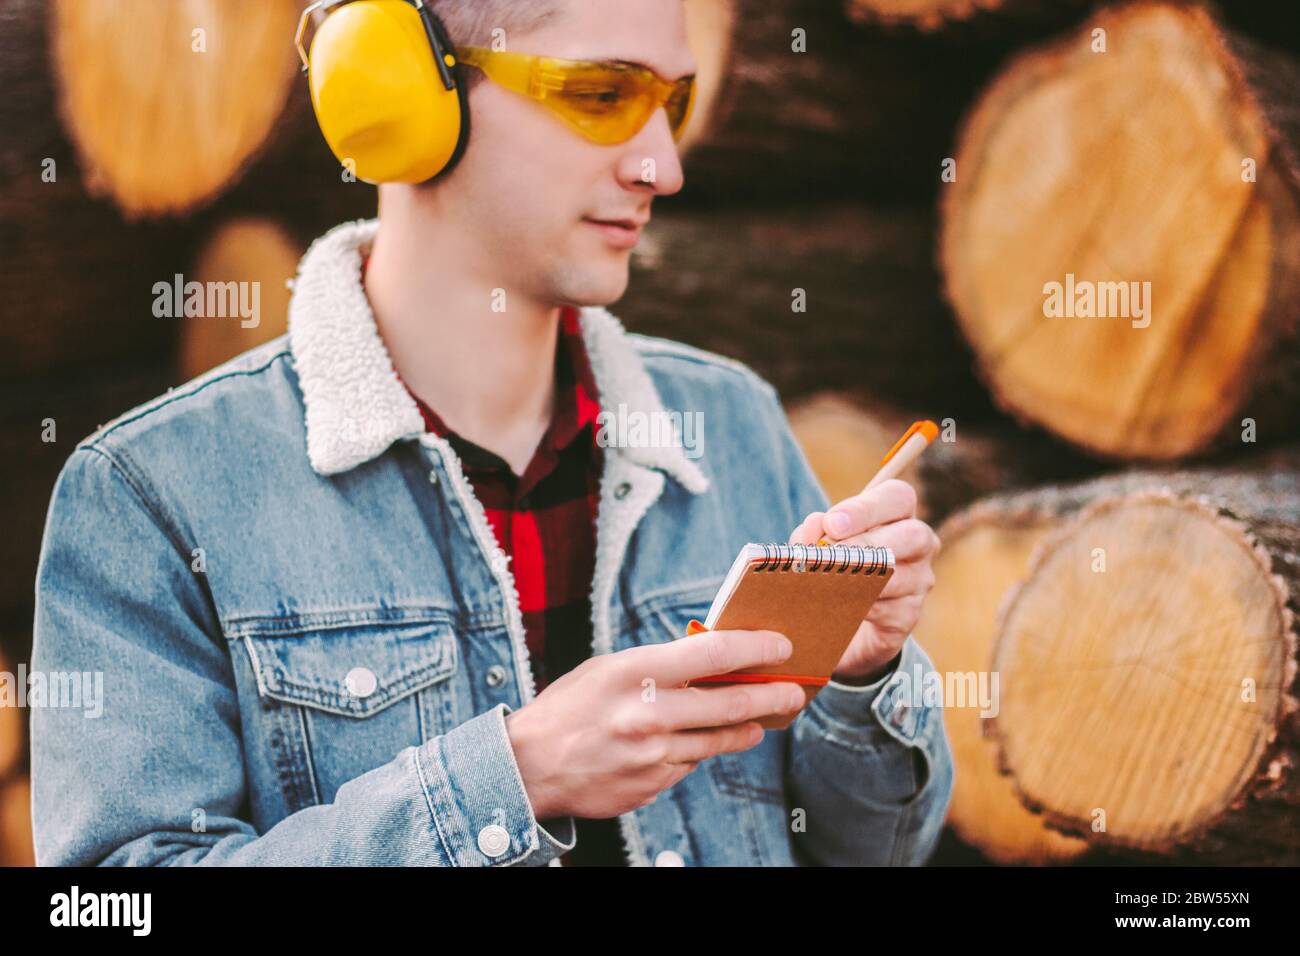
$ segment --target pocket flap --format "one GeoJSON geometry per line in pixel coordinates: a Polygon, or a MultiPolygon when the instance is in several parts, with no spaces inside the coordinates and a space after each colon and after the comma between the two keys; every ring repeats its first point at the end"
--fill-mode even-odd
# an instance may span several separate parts
{"type": "Polygon", "coordinates": [[[637,609],[637,616],[643,620],[657,624],[656,637],[660,640],[674,640],[686,636],[688,623],[693,617],[703,622],[724,579],[720,577],[699,582],[645,599],[637,609]]]}
{"type": "Polygon", "coordinates": [[[373,623],[291,633],[248,632],[244,637],[258,681],[259,691],[270,698],[306,705],[347,716],[368,716],[423,688],[450,677],[456,670],[457,650],[454,632],[449,622],[373,623]]]}

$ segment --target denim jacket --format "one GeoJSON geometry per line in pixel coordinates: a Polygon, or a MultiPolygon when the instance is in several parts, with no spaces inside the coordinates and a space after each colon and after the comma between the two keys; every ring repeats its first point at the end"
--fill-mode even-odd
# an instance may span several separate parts
{"type": "MultiPolygon", "coordinates": [[[[311,245],[293,285],[288,332],[112,420],[77,445],[58,476],[48,511],[38,570],[32,672],[103,673],[102,713],[93,717],[68,707],[31,707],[34,839],[39,865],[272,864],[554,865],[575,844],[572,818],[535,819],[506,731],[505,716],[536,696],[511,569],[450,446],[424,430],[419,411],[397,378],[360,282],[360,257],[379,225],[367,219],[338,226],[311,245]]],[[[592,593],[593,654],[676,639],[704,614],[741,544],[784,540],[805,515],[828,506],[770,384],[740,363],[674,342],[630,333],[602,307],[582,308],[581,323],[604,410],[701,413],[707,441],[695,456],[680,442],[627,442],[605,448],[592,593]]],[[[936,843],[952,790],[953,768],[940,707],[920,705],[889,675],[869,687],[829,683],[785,730],[771,731],[750,751],[712,757],[654,801],[618,818],[631,865],[920,864],[936,843]]],[[[896,670],[909,675],[934,669],[910,636],[896,670]]]]}

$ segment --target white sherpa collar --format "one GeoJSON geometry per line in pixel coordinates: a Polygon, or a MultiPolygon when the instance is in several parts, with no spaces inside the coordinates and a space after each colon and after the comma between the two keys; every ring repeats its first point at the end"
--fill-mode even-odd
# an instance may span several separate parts
{"type": "MultiPolygon", "coordinates": [[[[343,223],[317,239],[302,258],[293,288],[288,317],[289,348],[293,356],[304,401],[308,454],[312,468],[322,476],[342,472],[382,454],[394,441],[417,438],[425,429],[418,407],[399,380],[377,326],[361,281],[361,258],[380,226],[377,218],[343,223]]],[[[580,309],[580,324],[603,409],[625,405],[628,411],[663,412],[662,403],[639,353],[620,321],[600,306],[580,309]]],[[[632,461],[667,473],[692,492],[701,493],[709,488],[705,473],[677,446],[608,448],[632,461]]]]}

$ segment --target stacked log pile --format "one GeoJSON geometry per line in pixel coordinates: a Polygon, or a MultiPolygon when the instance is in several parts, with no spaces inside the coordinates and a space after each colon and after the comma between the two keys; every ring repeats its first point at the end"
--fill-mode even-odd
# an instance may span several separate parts
{"type": "Polygon", "coordinates": [[[1233,31],[1215,11],[1196,5],[1137,3],[1095,10],[1074,31],[1015,55],[972,106],[956,137],[956,179],[942,192],[939,258],[946,296],[998,408],[1111,464],[1114,475],[985,496],[944,521],[935,592],[916,635],[943,671],[997,674],[1002,692],[996,716],[955,707],[946,718],[960,767],[950,820],[954,832],[995,861],[1043,863],[1079,858],[1232,864],[1300,862],[1296,662],[1300,545],[1300,449],[1255,450],[1296,435],[1300,318],[1300,169],[1294,103],[1298,60],[1233,31]],[[1148,296],[1142,304],[1114,305],[1124,291],[1148,296]]]}
{"type": "Polygon", "coordinates": [[[1010,507],[1038,511],[1055,527],[1041,541],[1001,610],[991,664],[1002,680],[1001,709],[984,727],[1023,804],[1056,828],[1103,847],[1131,849],[1200,863],[1300,863],[1300,716],[1295,693],[1297,666],[1296,610],[1300,608],[1300,451],[1266,460],[1152,476],[1139,473],[1109,477],[1079,486],[1025,493],[1010,507]]]}
{"type": "Polygon", "coordinates": [[[16,669],[0,651],[0,866],[30,865],[33,858],[30,819],[30,790],[25,768],[26,727],[23,712],[7,698],[17,690],[12,685],[16,669]]]}
{"type": "Polygon", "coordinates": [[[1288,448],[1215,467],[1125,471],[1086,481],[989,496],[949,518],[938,530],[944,545],[936,564],[937,585],[916,635],[941,671],[997,673],[1001,694],[996,714],[983,716],[964,706],[950,710],[945,719],[962,768],[949,818],[955,830],[995,860],[1045,862],[1092,847],[1205,863],[1295,863],[1300,857],[1294,824],[1300,799],[1294,767],[1300,734],[1295,702],[1297,579],[1300,543],[1300,449],[1288,448]]]}
{"type": "MultiPolygon", "coordinates": [[[[702,87],[684,147],[686,189],[661,201],[633,259],[630,292],[611,309],[634,331],[685,341],[745,361],[782,392],[794,430],[833,501],[857,491],[910,420],[939,421],[942,436],[905,477],[918,488],[922,516],[940,529],[937,583],[915,636],[944,674],[998,676],[997,713],[944,703],[958,771],[949,834],[995,863],[1054,863],[1095,858],[1256,862],[1300,862],[1296,639],[1300,502],[1300,48],[1274,49],[1270,17],[1247,5],[1144,1],[1094,8],[1084,0],[685,0],[702,87]]],[[[152,0],[117,0],[111,14],[77,0],[15,0],[0,6],[0,128],[18,133],[0,138],[0,293],[8,320],[0,326],[0,449],[14,466],[6,481],[0,623],[11,633],[31,621],[31,584],[48,493],[73,444],[105,420],[285,330],[286,280],[309,241],[338,222],[375,214],[375,190],[342,174],[319,135],[289,41],[300,0],[196,0],[164,11],[152,0]],[[154,283],[179,275],[200,281],[260,283],[261,321],[156,318],[150,307],[154,283]]],[[[0,862],[30,862],[23,724],[0,708],[0,862]]],[[[28,653],[21,636],[8,645],[12,662],[28,653]]]]}
{"type": "MultiPolygon", "coordinates": [[[[736,63],[746,63],[694,157],[707,211],[664,217],[638,256],[629,311],[642,329],[740,357],[764,373],[787,398],[791,423],[832,501],[856,492],[912,418],[939,420],[942,437],[904,477],[918,489],[921,515],[941,528],[938,583],[916,635],[945,674],[998,674],[1004,706],[995,717],[954,705],[945,716],[959,764],[950,822],[953,834],[996,863],[1049,863],[1088,858],[1294,863],[1295,771],[1295,538],[1286,534],[1300,457],[1256,452],[1296,438],[1300,307],[1297,58],[1236,31],[1219,12],[1196,4],[1140,3],[1072,11],[1073,23],[1013,47],[951,130],[951,147],[925,150],[914,131],[896,134],[910,163],[933,162],[935,218],[914,201],[882,207],[838,162],[854,163],[878,183],[891,161],[872,125],[925,85],[849,101],[838,83],[875,91],[860,65],[838,54],[819,64],[816,83],[797,73],[781,106],[761,113],[766,81],[800,66],[780,40],[817,15],[796,3],[770,6],[735,34],[736,63]],[[808,117],[819,117],[844,145],[792,162],[782,131],[816,142],[808,117]],[[1076,562],[1097,549],[1112,559],[1108,577],[1076,562]],[[1208,694],[1219,721],[1173,717],[1202,707],[1208,694]],[[1128,710],[1111,698],[1139,686],[1128,710]],[[721,155],[732,178],[712,172],[721,155]]],[[[1043,4],[850,1],[848,37],[863,50],[883,36],[911,53],[919,33],[934,35],[934,53],[967,48],[1043,15],[1043,4]]],[[[907,194],[907,174],[894,177],[896,199],[907,194]]]]}

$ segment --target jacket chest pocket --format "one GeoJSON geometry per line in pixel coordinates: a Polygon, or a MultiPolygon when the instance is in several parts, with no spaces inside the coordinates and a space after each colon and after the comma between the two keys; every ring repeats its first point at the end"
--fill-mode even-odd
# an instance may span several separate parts
{"type": "Polygon", "coordinates": [[[261,697],[264,743],[292,804],[300,806],[329,802],[342,784],[395,758],[403,748],[417,745],[454,727],[458,720],[453,678],[457,671],[458,649],[454,630],[447,621],[353,624],[316,630],[250,632],[243,637],[261,697]]]}

